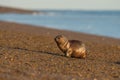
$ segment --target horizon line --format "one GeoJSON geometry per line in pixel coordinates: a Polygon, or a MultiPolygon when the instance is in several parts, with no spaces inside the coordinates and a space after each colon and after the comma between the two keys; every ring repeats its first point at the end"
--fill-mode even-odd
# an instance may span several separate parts
{"type": "Polygon", "coordinates": [[[19,9],[26,10],[65,10],[78,11],[76,10],[85,11],[120,11],[119,9],[68,9],[70,8],[66,9],[68,8],[64,9],[58,8],[59,9],[55,8],[35,8],[37,9],[33,8],[26,8],[18,7],[10,6],[6,6],[0,5],[0,7],[11,8],[19,9]]]}

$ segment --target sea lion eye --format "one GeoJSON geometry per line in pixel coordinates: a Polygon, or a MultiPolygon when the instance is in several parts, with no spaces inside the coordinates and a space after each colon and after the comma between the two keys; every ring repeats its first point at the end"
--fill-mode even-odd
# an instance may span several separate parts
{"type": "Polygon", "coordinates": [[[60,37],[57,38],[60,39],[60,37]]]}

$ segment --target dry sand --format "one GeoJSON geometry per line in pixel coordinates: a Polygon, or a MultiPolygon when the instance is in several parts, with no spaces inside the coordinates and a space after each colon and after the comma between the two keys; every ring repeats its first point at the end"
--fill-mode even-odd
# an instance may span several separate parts
{"type": "Polygon", "coordinates": [[[5,22],[0,21],[0,26],[0,80],[120,80],[120,39],[117,39],[99,36],[85,34],[68,31],[52,29],[40,27],[37,27],[28,25],[5,22]],[[88,49],[88,55],[86,59],[69,58],[65,57],[63,53],[59,50],[54,40],[54,37],[59,34],[63,34],[69,38],[70,39],[74,39],[83,41],[86,45],[88,49]]]}

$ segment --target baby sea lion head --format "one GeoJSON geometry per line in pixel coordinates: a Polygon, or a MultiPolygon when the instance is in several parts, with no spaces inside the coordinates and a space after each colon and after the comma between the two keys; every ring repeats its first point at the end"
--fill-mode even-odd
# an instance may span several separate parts
{"type": "Polygon", "coordinates": [[[63,44],[67,41],[68,41],[66,37],[63,35],[57,35],[55,38],[55,42],[58,44],[63,44]]]}

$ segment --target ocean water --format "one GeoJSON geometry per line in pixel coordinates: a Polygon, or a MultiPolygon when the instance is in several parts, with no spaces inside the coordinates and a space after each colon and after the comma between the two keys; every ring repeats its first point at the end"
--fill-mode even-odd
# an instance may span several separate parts
{"type": "Polygon", "coordinates": [[[67,10],[41,10],[41,13],[25,14],[18,14],[10,13],[4,14],[0,14],[0,20],[3,21],[17,22],[19,23],[30,24],[40,26],[38,25],[46,26],[46,27],[59,29],[68,30],[79,32],[82,32],[92,34],[106,36],[117,38],[120,38],[120,11],[83,11],[67,10]]]}

